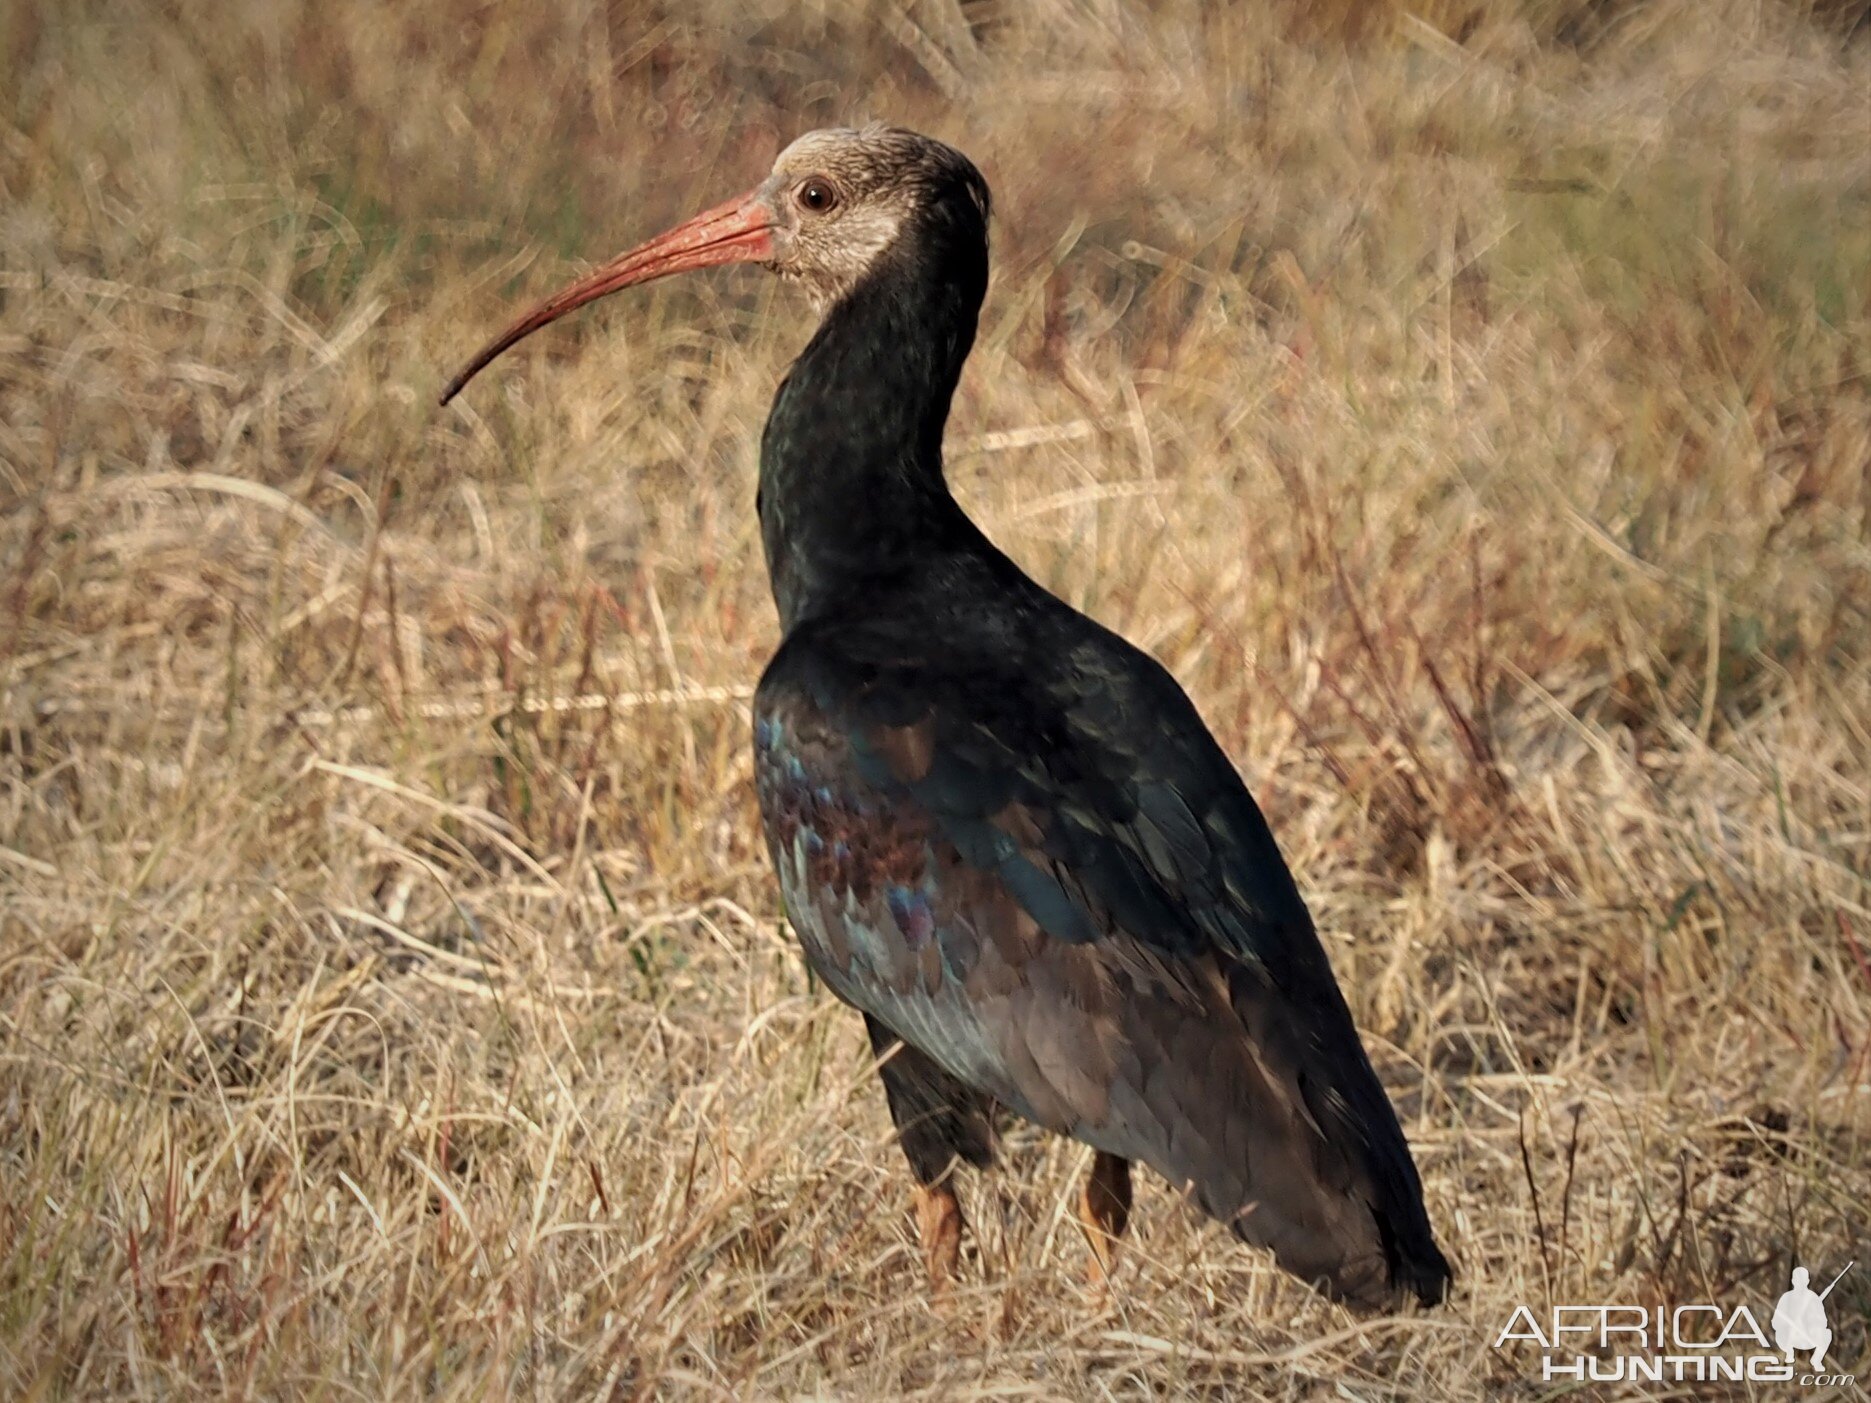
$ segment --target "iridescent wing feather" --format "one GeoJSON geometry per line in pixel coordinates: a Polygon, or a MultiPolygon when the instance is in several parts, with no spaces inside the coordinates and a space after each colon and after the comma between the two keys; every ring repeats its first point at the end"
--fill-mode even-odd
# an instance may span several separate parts
{"type": "Polygon", "coordinates": [[[1270,1246],[1289,1270],[1351,1300],[1375,1305],[1403,1289],[1440,1296],[1447,1273],[1420,1205],[1420,1187],[1392,1109],[1371,1069],[1307,913],[1259,811],[1173,678],[1118,637],[1090,627],[1039,676],[996,670],[991,659],[1018,651],[984,647],[977,666],[959,666],[951,647],[939,669],[846,619],[838,628],[796,628],[766,674],[756,699],[757,778],[762,811],[788,914],[813,966],[835,992],[963,1082],[1040,1124],[1156,1169],[1248,1240],[1270,1246]]]}

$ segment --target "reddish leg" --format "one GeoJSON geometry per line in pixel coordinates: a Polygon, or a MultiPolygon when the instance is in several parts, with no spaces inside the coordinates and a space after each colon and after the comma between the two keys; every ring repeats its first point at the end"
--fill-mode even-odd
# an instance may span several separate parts
{"type": "Polygon", "coordinates": [[[933,1289],[938,1296],[946,1294],[955,1277],[958,1263],[963,1219],[958,1200],[950,1180],[931,1185],[919,1185],[915,1191],[915,1205],[920,1242],[933,1289]]]}
{"type": "Polygon", "coordinates": [[[1107,1289],[1118,1258],[1118,1241],[1126,1231],[1132,1203],[1132,1193],[1129,1162],[1123,1158],[1098,1151],[1083,1185],[1079,1205],[1079,1218],[1093,1253],[1087,1276],[1093,1288],[1101,1293],[1107,1289]]]}

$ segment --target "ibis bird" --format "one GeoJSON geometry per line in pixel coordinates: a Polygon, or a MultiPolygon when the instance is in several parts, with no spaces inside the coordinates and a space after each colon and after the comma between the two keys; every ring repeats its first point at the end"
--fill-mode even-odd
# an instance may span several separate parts
{"type": "Polygon", "coordinates": [[[938,1287],[956,1273],[963,1222],[952,1178],[958,1162],[989,1166],[1001,1109],[1091,1146],[1094,1156],[1078,1200],[1095,1282],[1107,1282],[1131,1210],[1131,1163],[1140,1161],[1298,1278],[1359,1309],[1443,1300],[1452,1277],[1427,1218],[1418,1172],[1295,883],[1253,798],[1183,690],[1160,663],[1040,587],[981,532],[946,486],[941,445],[988,281],[989,189],[974,164],[947,144],[903,129],[812,131],[785,149],[761,185],[608,262],[517,319],[448,384],[443,401],[516,340],[597,297],[681,271],[752,261],[803,287],[819,311],[819,327],[778,388],[761,440],[757,515],[783,636],[753,703],[758,801],[785,911],[813,971],[864,1017],[899,1140],[914,1175],[920,1247],[938,1287]]]}

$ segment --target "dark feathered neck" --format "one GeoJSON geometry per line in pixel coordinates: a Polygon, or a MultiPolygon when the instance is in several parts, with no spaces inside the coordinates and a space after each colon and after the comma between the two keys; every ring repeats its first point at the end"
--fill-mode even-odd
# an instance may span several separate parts
{"type": "Polygon", "coordinates": [[[776,394],[762,440],[759,511],[769,572],[783,627],[788,630],[837,601],[884,585],[926,553],[951,549],[978,535],[950,496],[942,471],[941,444],[952,395],[973,341],[988,271],[984,230],[944,222],[929,228],[911,224],[851,291],[833,305],[776,394]]]}

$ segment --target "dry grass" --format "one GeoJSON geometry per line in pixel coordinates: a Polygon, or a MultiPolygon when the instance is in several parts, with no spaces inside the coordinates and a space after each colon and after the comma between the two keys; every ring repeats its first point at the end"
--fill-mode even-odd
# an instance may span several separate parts
{"type": "Polygon", "coordinates": [[[0,8],[0,1385],[6,1397],[1459,1397],[1527,1393],[1528,1358],[1489,1347],[1514,1302],[1771,1302],[1790,1262],[1862,1265],[1833,1298],[1837,1365],[1867,1375],[1871,1195],[1871,47],[1838,37],[1853,7],[1739,0],[1358,5],[998,4],[818,7],[429,5],[21,2],[0,8]],[[750,502],[757,431],[804,314],[753,272],[654,288],[538,338],[441,413],[440,380],[526,294],[758,176],[785,137],[866,114],[938,131],[977,155],[998,192],[997,277],[951,436],[958,494],[1037,577],[1155,651],[1181,676],[1269,809],[1414,1144],[1463,1293],[1445,1312],[1358,1324],[1148,1187],[1115,1300],[1089,1302],[1065,1205],[1077,1149],[1018,1137],[1002,1174],[963,1190],[979,1234],[951,1309],[925,1303],[898,1158],[853,1017],[808,982],[779,916],[751,802],[744,699],[775,639],[750,502]]]}

